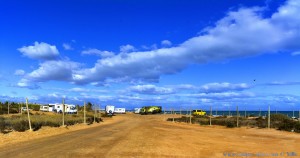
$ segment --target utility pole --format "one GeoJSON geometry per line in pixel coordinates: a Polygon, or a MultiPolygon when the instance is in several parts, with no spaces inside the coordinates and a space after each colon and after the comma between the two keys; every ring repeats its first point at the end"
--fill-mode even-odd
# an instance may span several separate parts
{"type": "Polygon", "coordinates": [[[28,99],[26,97],[26,105],[28,118],[29,126],[31,132],[32,130],[30,118],[29,110],[28,103],[28,99]]]}
{"type": "Polygon", "coordinates": [[[84,124],[86,124],[86,105],[84,101],[84,124]]]}
{"type": "Polygon", "coordinates": [[[65,101],[63,97],[62,102],[63,109],[62,114],[62,126],[65,126],[65,101]]]}

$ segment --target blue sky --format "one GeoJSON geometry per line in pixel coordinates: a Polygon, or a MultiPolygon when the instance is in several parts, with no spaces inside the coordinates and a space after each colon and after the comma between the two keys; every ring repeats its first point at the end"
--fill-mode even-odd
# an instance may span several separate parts
{"type": "Polygon", "coordinates": [[[121,107],[132,108],[147,105],[161,105],[167,109],[172,108],[183,109],[198,108],[207,109],[211,106],[219,110],[235,109],[236,106],[250,110],[267,109],[268,105],[277,110],[300,110],[300,104],[300,59],[300,2],[296,0],[240,0],[222,1],[218,0],[186,1],[177,0],[167,1],[150,0],[140,1],[135,0],[123,1],[119,0],[87,1],[75,0],[18,1],[0,1],[0,82],[0,101],[24,101],[27,96],[32,103],[50,103],[61,102],[62,98],[66,98],[66,103],[81,104],[85,101],[103,105],[111,104],[121,107]]]}

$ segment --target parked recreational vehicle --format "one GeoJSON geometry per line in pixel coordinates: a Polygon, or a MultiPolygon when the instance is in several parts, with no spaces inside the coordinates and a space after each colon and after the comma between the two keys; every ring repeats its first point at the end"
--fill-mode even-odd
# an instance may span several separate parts
{"type": "MultiPolygon", "coordinates": [[[[65,113],[72,114],[78,113],[77,112],[77,110],[75,105],[71,104],[64,104],[65,106],[65,113]]],[[[54,109],[53,111],[58,113],[62,113],[63,111],[63,104],[48,104],[50,105],[54,105],[54,109]]]]}
{"type": "Polygon", "coordinates": [[[41,105],[40,107],[40,111],[47,112],[49,111],[49,105],[41,105]]]}
{"type": "Polygon", "coordinates": [[[140,114],[150,114],[161,113],[162,111],[162,107],[160,106],[145,106],[140,109],[140,114]]]}
{"type": "Polygon", "coordinates": [[[115,108],[114,112],[120,114],[125,114],[126,112],[125,108],[115,108]]]}
{"type": "Polygon", "coordinates": [[[113,115],[115,111],[115,106],[111,105],[107,105],[105,108],[105,110],[106,114],[111,115],[113,115]]]}
{"type": "Polygon", "coordinates": [[[135,114],[139,114],[141,109],[142,108],[134,108],[134,112],[135,114]]]}

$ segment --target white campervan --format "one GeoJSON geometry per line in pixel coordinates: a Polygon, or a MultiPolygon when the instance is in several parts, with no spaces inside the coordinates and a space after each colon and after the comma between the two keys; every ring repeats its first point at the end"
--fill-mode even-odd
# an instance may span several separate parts
{"type": "Polygon", "coordinates": [[[114,112],[120,114],[125,114],[126,112],[125,108],[115,108],[114,112]]]}
{"type": "Polygon", "coordinates": [[[105,108],[105,110],[106,114],[111,115],[113,115],[115,111],[115,106],[111,105],[107,105],[105,108]]]}

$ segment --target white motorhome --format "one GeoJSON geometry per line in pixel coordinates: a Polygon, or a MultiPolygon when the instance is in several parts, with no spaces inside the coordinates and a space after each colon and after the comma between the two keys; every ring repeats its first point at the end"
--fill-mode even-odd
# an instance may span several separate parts
{"type": "Polygon", "coordinates": [[[115,111],[115,106],[111,105],[107,105],[105,108],[105,110],[106,114],[111,115],[113,115],[115,111]]]}
{"type": "Polygon", "coordinates": [[[141,109],[142,108],[134,108],[134,112],[135,114],[139,114],[141,109]]]}
{"type": "MultiPolygon", "coordinates": [[[[72,114],[78,113],[77,112],[77,110],[75,105],[71,104],[64,104],[65,106],[65,113],[72,114]]],[[[55,103],[57,104],[50,104],[48,105],[53,105],[54,108],[53,111],[58,113],[62,113],[63,111],[63,104],[59,104],[55,103]]]]}
{"type": "Polygon", "coordinates": [[[126,112],[125,108],[115,108],[114,112],[120,114],[125,114],[126,112]]]}
{"type": "Polygon", "coordinates": [[[40,107],[40,111],[47,112],[49,111],[49,105],[41,105],[40,107]]]}

